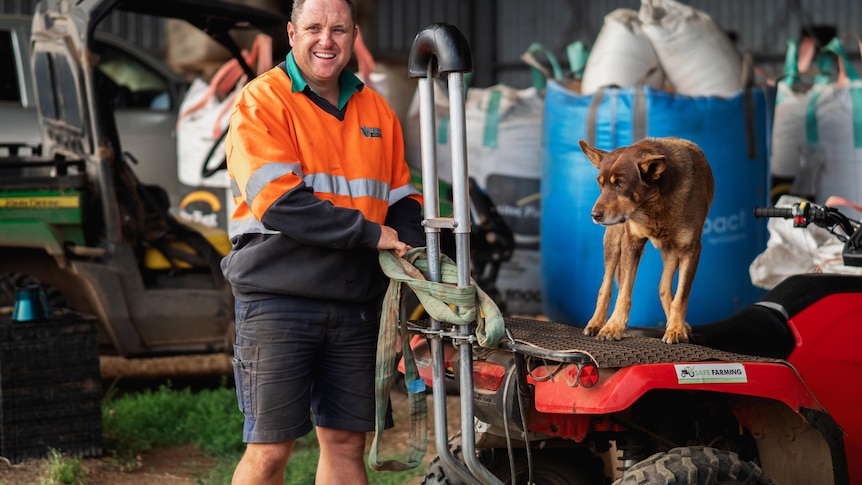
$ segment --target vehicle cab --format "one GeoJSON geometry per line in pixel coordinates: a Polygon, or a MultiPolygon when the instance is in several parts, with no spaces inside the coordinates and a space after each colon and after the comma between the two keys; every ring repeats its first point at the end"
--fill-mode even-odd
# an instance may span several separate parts
{"type": "MultiPolygon", "coordinates": [[[[99,317],[100,342],[104,350],[127,356],[157,355],[230,350],[233,333],[233,299],[219,268],[220,259],[231,247],[224,232],[178,220],[169,212],[169,196],[165,187],[142,181],[138,167],[159,165],[159,155],[135,152],[119,131],[120,106],[172,106],[179,94],[171,85],[160,84],[156,78],[139,75],[127,76],[128,83],[119,82],[118,69],[128,69],[112,46],[99,41],[98,25],[116,11],[184,20],[209,34],[238,56],[241,50],[234,39],[238,32],[251,30],[284,37],[286,17],[237,4],[203,0],[93,1],[45,0],[38,5],[32,23],[29,61],[42,140],[41,154],[15,155],[0,160],[0,284],[7,287],[36,282],[46,288],[60,306],[99,317]]],[[[150,142],[176,150],[174,140],[154,140],[150,142]]],[[[136,121],[147,123],[146,113],[138,113],[136,121]]]]}

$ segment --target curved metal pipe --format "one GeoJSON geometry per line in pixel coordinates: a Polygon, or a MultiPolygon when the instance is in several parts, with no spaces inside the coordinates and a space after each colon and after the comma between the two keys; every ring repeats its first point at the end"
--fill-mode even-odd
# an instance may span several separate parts
{"type": "MultiPolygon", "coordinates": [[[[423,187],[425,202],[425,227],[430,280],[440,282],[439,229],[447,225],[455,232],[456,250],[457,284],[460,288],[470,285],[470,233],[471,229],[467,159],[465,105],[464,72],[472,71],[472,55],[466,39],[458,29],[448,24],[434,24],[417,34],[412,47],[408,63],[409,77],[419,79],[420,123],[423,187]],[[433,80],[435,73],[448,75],[452,156],[453,221],[444,221],[439,218],[439,183],[437,170],[433,80]]],[[[439,338],[431,339],[433,399],[435,422],[435,444],[443,464],[463,481],[472,484],[503,485],[479,461],[475,452],[475,437],[473,419],[472,339],[470,326],[460,326],[457,332],[459,349],[461,422],[464,456],[467,468],[455,459],[449,449],[444,376],[444,355],[442,342],[439,338]]],[[[431,328],[440,331],[441,323],[431,319],[431,328]]]]}

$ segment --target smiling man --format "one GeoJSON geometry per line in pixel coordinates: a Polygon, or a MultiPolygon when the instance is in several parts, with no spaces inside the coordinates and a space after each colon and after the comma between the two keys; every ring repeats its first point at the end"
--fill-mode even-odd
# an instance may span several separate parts
{"type": "Polygon", "coordinates": [[[222,261],[222,269],[231,284],[236,303],[236,345],[233,352],[238,403],[245,417],[243,438],[248,447],[234,474],[233,484],[280,484],[295,441],[315,428],[320,448],[316,484],[367,483],[364,461],[365,432],[374,431],[374,369],[380,310],[386,281],[378,263],[377,250],[392,250],[401,257],[411,247],[425,244],[421,221],[421,197],[410,181],[400,123],[383,98],[366,87],[346,68],[358,33],[353,4],[348,0],[295,0],[287,32],[292,49],[283,63],[246,84],[235,104],[225,147],[236,207],[229,224],[233,249],[222,261]]]}

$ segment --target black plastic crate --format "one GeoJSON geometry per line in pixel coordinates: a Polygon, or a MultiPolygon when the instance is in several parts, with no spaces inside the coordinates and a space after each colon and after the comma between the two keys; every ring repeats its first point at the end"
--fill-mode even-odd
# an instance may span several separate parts
{"type": "Polygon", "coordinates": [[[96,318],[72,312],[56,312],[45,320],[30,322],[12,322],[10,315],[0,316],[0,454],[15,464],[29,458],[44,458],[51,449],[78,456],[97,456],[102,453],[101,398],[101,386],[96,318]]]}

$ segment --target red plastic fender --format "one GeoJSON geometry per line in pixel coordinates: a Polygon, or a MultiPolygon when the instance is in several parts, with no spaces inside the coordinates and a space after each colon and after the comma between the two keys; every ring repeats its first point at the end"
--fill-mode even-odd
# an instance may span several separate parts
{"type": "Polygon", "coordinates": [[[598,383],[593,388],[573,387],[567,382],[565,368],[554,374],[550,379],[537,381],[533,376],[543,378],[535,369],[527,381],[535,387],[535,409],[541,413],[575,414],[605,414],[619,412],[628,408],[648,391],[656,389],[682,390],[689,391],[697,390],[759,397],[781,401],[795,411],[804,407],[822,411],[822,407],[792,366],[783,363],[721,362],[690,362],[684,363],[648,364],[615,369],[601,369],[598,383]]]}

